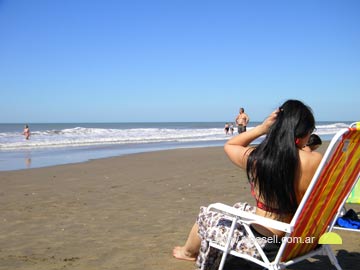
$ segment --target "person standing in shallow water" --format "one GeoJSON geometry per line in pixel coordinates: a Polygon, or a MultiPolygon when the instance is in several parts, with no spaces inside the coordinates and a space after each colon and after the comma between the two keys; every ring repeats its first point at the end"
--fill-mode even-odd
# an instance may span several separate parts
{"type": "Polygon", "coordinates": [[[238,133],[246,132],[246,128],[249,121],[249,116],[244,112],[244,108],[240,108],[239,113],[235,120],[236,125],[238,128],[238,133]]]}
{"type": "Polygon", "coordinates": [[[28,126],[29,125],[25,125],[24,127],[23,134],[24,135],[26,140],[29,140],[30,136],[30,130],[28,126]]]}
{"type": "Polygon", "coordinates": [[[230,123],[226,123],[224,129],[225,135],[228,135],[229,131],[229,127],[230,129],[229,124],[230,123]]]}
{"type": "Polygon", "coordinates": [[[229,130],[230,130],[230,134],[233,135],[234,130],[234,126],[233,123],[230,123],[229,130]]]}

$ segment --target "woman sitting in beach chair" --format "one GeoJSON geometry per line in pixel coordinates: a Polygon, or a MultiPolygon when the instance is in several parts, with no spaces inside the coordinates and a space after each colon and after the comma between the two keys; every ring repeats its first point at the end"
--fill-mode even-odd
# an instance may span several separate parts
{"type": "MultiPolygon", "coordinates": [[[[234,206],[246,211],[252,212],[258,215],[285,222],[289,222],[296,210],[322,158],[321,153],[302,151],[315,127],[315,121],[311,109],[298,100],[288,100],[280,108],[275,111],[261,124],[252,129],[229,140],[224,147],[226,153],[233,163],[246,171],[251,188],[251,192],[256,201],[256,208],[246,203],[238,203],[234,206]],[[256,147],[249,146],[254,140],[266,134],[265,139],[256,147]]],[[[220,213],[210,211],[205,207],[201,207],[200,213],[192,229],[184,246],[174,247],[173,256],[178,259],[197,261],[197,268],[207,269],[217,263],[221,257],[218,250],[209,248],[209,240],[222,244],[225,240],[231,221],[227,219],[220,213]]],[[[281,243],[276,244],[268,242],[268,239],[281,238],[285,233],[258,225],[253,225],[252,230],[259,240],[259,245],[270,253],[276,252],[281,243]]],[[[232,245],[238,252],[242,252],[254,257],[259,257],[258,252],[245,230],[240,224],[236,229],[232,245]]]]}

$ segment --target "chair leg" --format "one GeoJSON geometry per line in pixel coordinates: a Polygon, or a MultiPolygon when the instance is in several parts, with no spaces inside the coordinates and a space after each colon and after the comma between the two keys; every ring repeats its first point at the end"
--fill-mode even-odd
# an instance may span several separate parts
{"type": "Polygon", "coordinates": [[[329,245],[327,245],[324,247],[327,255],[330,261],[335,267],[338,270],[342,270],[341,266],[339,264],[337,259],[335,255],[331,249],[329,245]]]}
{"type": "Polygon", "coordinates": [[[232,221],[232,224],[228,233],[228,238],[224,248],[222,257],[219,266],[218,270],[222,270],[225,264],[226,258],[229,252],[230,248],[231,240],[232,240],[232,236],[234,232],[237,221],[237,217],[234,217],[232,221]]]}

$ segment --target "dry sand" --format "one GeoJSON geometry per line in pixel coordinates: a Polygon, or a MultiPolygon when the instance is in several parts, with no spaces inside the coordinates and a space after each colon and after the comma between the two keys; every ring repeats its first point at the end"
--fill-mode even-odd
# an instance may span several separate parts
{"type": "MultiPolygon", "coordinates": [[[[230,204],[240,201],[254,202],[251,196],[245,174],[228,160],[220,146],[207,148],[182,149],[139,154],[91,161],[83,163],[8,172],[0,172],[0,269],[34,269],[38,270],[67,269],[122,269],[126,270],[137,269],[178,270],[195,268],[193,263],[174,259],[171,254],[173,246],[183,244],[198,212],[199,206],[219,201],[230,204]]],[[[339,232],[343,239],[343,245],[333,246],[343,269],[358,269],[360,262],[360,243],[357,233],[339,232]]],[[[320,257],[311,261],[294,265],[289,269],[332,269],[326,257],[320,257]]],[[[356,211],[360,208],[351,205],[356,211]]]]}

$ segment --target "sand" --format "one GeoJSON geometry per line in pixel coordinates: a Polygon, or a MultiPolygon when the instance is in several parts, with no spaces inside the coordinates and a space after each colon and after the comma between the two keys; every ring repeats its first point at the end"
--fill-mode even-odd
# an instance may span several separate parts
{"type": "MultiPolygon", "coordinates": [[[[233,165],[224,154],[222,147],[210,147],[208,148],[180,149],[131,155],[120,157],[95,160],[83,163],[7,172],[0,172],[0,269],[34,269],[38,270],[65,269],[147,269],[168,270],[195,269],[192,262],[180,261],[172,258],[172,246],[183,244],[201,206],[214,202],[221,202],[232,204],[240,200],[254,204],[244,172],[233,165]]],[[[333,246],[343,269],[357,269],[360,262],[360,243],[357,233],[339,232],[343,240],[343,245],[333,246]]],[[[326,257],[320,257],[311,261],[294,265],[289,269],[330,269],[330,265],[326,257]]],[[[349,208],[360,210],[357,206],[350,205],[349,208]]]]}

